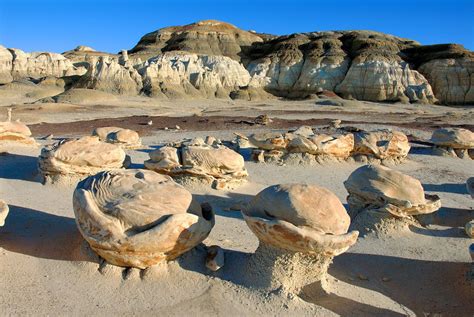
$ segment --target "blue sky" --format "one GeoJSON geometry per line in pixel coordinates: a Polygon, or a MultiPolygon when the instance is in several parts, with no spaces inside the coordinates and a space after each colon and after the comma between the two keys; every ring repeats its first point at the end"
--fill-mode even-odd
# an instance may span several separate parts
{"type": "Polygon", "coordinates": [[[459,43],[474,51],[474,0],[391,1],[385,0],[334,1],[328,0],[294,1],[213,1],[209,0],[193,1],[161,1],[139,0],[132,1],[116,0],[72,0],[68,1],[40,0],[0,0],[0,44],[29,51],[44,51],[63,52],[80,44],[90,46],[98,50],[112,52],[132,48],[142,35],[162,27],[186,24],[205,19],[216,19],[231,23],[241,28],[276,34],[286,34],[300,32],[330,30],[350,30],[359,29],[379,31],[416,40],[424,44],[447,43],[459,43]]]}

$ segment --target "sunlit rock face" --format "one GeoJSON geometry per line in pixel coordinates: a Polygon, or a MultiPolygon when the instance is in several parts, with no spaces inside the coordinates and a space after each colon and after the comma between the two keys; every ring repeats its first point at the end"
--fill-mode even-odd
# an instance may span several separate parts
{"type": "Polygon", "coordinates": [[[212,56],[193,54],[174,52],[170,52],[152,58],[138,67],[139,72],[143,76],[145,93],[152,96],[157,96],[164,95],[171,98],[181,96],[209,98],[217,97],[228,98],[231,92],[249,84],[250,76],[244,67],[238,62],[226,56],[212,56]]]}
{"type": "Polygon", "coordinates": [[[111,264],[127,267],[135,267],[143,269],[158,263],[174,259],[201,243],[209,234],[214,224],[214,216],[211,210],[202,207],[193,200],[191,193],[173,181],[170,177],[146,170],[131,169],[102,172],[85,179],[78,184],[73,196],[73,205],[77,224],[81,233],[95,252],[111,264]]]}

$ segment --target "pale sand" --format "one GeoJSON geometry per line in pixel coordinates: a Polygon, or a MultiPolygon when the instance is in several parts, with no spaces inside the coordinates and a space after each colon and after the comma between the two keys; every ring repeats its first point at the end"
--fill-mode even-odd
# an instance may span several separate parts
{"type": "MultiPolygon", "coordinates": [[[[331,190],[345,203],[347,194],[343,185],[349,174],[361,164],[354,163],[335,163],[313,166],[282,166],[245,162],[251,178],[249,182],[233,191],[218,191],[206,188],[192,188],[192,192],[200,201],[210,201],[217,214],[215,227],[204,245],[216,244],[225,249],[225,266],[214,274],[204,267],[205,250],[199,246],[175,262],[143,271],[106,266],[99,271],[99,264],[88,254],[87,247],[76,228],[72,207],[72,187],[44,186],[39,183],[36,170],[37,157],[41,149],[14,148],[9,155],[0,156],[0,197],[10,205],[10,214],[0,233],[0,315],[180,315],[218,315],[233,316],[254,315],[329,316],[335,314],[349,316],[384,315],[417,315],[441,313],[445,316],[470,316],[474,314],[474,292],[473,267],[468,251],[469,244],[473,242],[463,231],[464,224],[474,217],[474,203],[465,190],[465,180],[474,174],[474,161],[432,156],[427,149],[417,146],[406,163],[393,167],[421,180],[427,193],[438,194],[442,200],[443,209],[422,219],[427,226],[382,236],[368,234],[346,253],[335,258],[329,270],[333,294],[303,299],[276,291],[269,293],[257,291],[243,281],[242,263],[257,247],[257,239],[249,230],[238,211],[230,211],[230,207],[247,200],[266,186],[278,183],[305,182],[321,185],[331,190]]],[[[359,103],[338,110],[348,113],[321,114],[314,110],[314,101],[272,101],[256,103],[244,103],[229,101],[155,101],[156,105],[140,106],[141,98],[122,100],[120,106],[62,105],[54,104],[38,109],[39,104],[16,105],[13,115],[28,123],[47,122],[62,122],[138,114],[209,115],[254,115],[268,112],[286,118],[328,117],[374,122],[374,125],[360,124],[364,128],[387,127],[384,121],[429,120],[442,117],[442,122],[453,124],[472,124],[473,111],[468,108],[406,105],[402,106],[359,103]],[[282,113],[281,110],[298,110],[295,114],[282,113]]],[[[161,131],[144,137],[144,144],[151,146],[188,137],[212,135],[228,141],[234,131],[161,131]]],[[[148,157],[147,150],[131,150],[132,167],[140,168],[148,157]]],[[[402,129],[426,140],[430,134],[429,130],[402,129]]],[[[43,145],[54,141],[40,141],[43,145]]],[[[240,131],[247,134],[253,130],[240,131]]]]}

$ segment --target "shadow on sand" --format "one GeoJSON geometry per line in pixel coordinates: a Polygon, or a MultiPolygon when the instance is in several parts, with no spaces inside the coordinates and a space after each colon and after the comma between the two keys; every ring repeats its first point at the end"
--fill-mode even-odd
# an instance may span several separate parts
{"type": "Polygon", "coordinates": [[[50,259],[68,261],[92,261],[81,249],[84,241],[77,228],[73,218],[59,216],[32,209],[10,205],[10,211],[5,223],[5,227],[0,228],[0,246],[9,251],[36,257],[50,259]]]}
{"type": "Polygon", "coordinates": [[[468,194],[465,182],[461,184],[457,183],[444,183],[442,184],[422,184],[423,187],[425,191],[444,192],[448,193],[463,194],[468,194]]]}
{"type": "Polygon", "coordinates": [[[0,178],[8,179],[12,179],[23,180],[33,182],[40,182],[40,177],[38,176],[38,172],[37,165],[38,159],[37,157],[21,155],[17,154],[5,153],[0,155],[0,178]]]}

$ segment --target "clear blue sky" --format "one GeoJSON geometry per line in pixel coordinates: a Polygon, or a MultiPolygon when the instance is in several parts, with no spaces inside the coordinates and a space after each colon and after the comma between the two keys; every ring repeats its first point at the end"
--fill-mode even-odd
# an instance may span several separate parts
{"type": "Polygon", "coordinates": [[[193,1],[161,1],[139,0],[132,1],[116,0],[72,0],[66,1],[42,0],[0,0],[0,44],[29,51],[45,51],[61,52],[71,49],[80,44],[90,46],[98,50],[112,52],[133,47],[142,35],[162,27],[174,25],[182,25],[205,19],[216,19],[231,23],[241,28],[276,34],[286,34],[300,32],[330,30],[352,30],[359,29],[379,31],[416,40],[424,44],[447,43],[459,43],[474,51],[474,0],[440,0],[424,1],[391,0],[319,1],[278,1],[213,1],[209,0],[193,1]]]}

